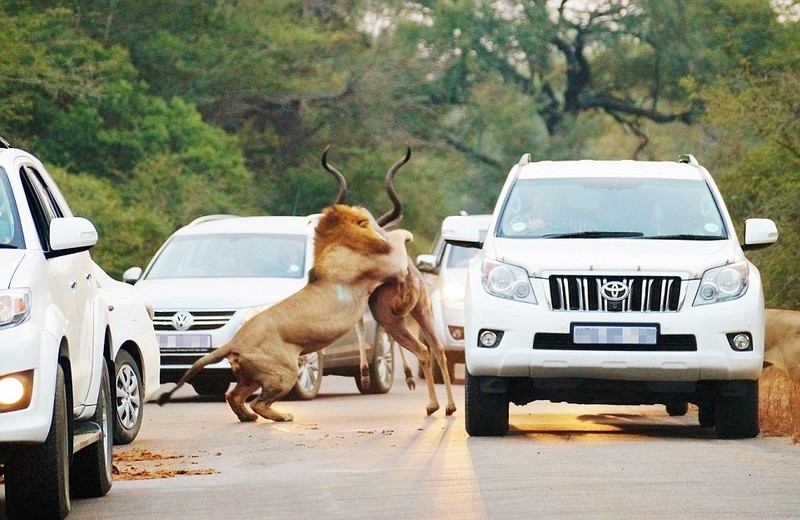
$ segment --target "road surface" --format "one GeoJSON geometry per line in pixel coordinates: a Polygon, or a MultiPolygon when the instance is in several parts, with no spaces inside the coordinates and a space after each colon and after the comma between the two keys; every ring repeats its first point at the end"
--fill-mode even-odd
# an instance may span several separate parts
{"type": "MultiPolygon", "coordinates": [[[[446,418],[441,410],[429,418],[425,415],[426,393],[423,380],[412,393],[399,378],[388,395],[359,395],[351,378],[328,376],[323,379],[322,394],[315,401],[278,403],[279,408],[294,413],[293,423],[240,423],[224,402],[200,398],[188,387],[163,407],[148,402],[142,431],[132,445],[115,447],[117,478],[107,497],[74,501],[70,519],[337,519],[366,519],[667,518],[739,519],[800,518],[800,447],[781,437],[731,441],[714,439],[713,430],[698,427],[695,412],[679,418],[669,417],[661,406],[631,407],[589,406],[537,403],[511,409],[511,432],[504,438],[469,438],[463,428],[463,385],[454,386],[458,412],[446,418]]],[[[443,404],[445,387],[436,385],[443,404]]]]}

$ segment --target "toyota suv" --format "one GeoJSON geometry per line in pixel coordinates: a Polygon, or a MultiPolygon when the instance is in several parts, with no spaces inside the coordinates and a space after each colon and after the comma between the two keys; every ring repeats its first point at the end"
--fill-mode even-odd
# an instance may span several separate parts
{"type": "Polygon", "coordinates": [[[674,162],[602,161],[532,161],[526,153],[510,172],[500,193],[485,240],[481,240],[478,227],[467,217],[449,216],[443,224],[443,236],[451,243],[481,248],[481,253],[470,266],[465,297],[465,419],[467,432],[474,436],[504,435],[509,427],[509,403],[523,405],[536,400],[590,404],[663,404],[670,415],[685,415],[689,402],[697,405],[700,426],[714,427],[719,438],[746,438],[758,435],[758,380],[762,369],[764,338],[764,301],[759,271],[742,252],[776,242],[778,231],[770,219],[747,219],[741,246],[723,199],[709,172],[689,154],[674,162]]]}

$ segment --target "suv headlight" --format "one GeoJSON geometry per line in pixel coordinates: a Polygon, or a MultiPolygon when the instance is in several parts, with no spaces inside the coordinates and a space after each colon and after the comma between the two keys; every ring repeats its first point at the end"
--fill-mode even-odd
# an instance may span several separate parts
{"type": "Polygon", "coordinates": [[[29,289],[12,289],[0,291],[0,327],[3,327],[16,325],[26,320],[30,314],[31,298],[31,293],[29,289]]]}
{"type": "Polygon", "coordinates": [[[733,264],[711,269],[705,272],[701,280],[700,286],[694,301],[694,305],[704,305],[738,299],[746,293],[749,283],[749,269],[745,260],[733,264]]]}
{"type": "Polygon", "coordinates": [[[511,300],[536,304],[537,301],[533,292],[528,273],[520,267],[485,259],[482,261],[482,283],[485,291],[494,296],[511,300]]]}

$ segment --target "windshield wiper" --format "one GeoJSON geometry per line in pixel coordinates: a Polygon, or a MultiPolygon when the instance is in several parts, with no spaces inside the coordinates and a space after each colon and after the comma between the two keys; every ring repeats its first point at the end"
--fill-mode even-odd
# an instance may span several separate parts
{"type": "Polygon", "coordinates": [[[582,231],[584,232],[561,233],[543,235],[542,238],[554,238],[558,239],[563,238],[587,238],[591,239],[598,238],[638,238],[643,236],[643,232],[615,231],[582,231]]]}
{"type": "Polygon", "coordinates": [[[671,235],[658,235],[641,237],[645,239],[662,240],[686,240],[705,241],[724,240],[726,237],[716,236],[703,235],[691,234],[675,234],[671,235]]]}
{"type": "Polygon", "coordinates": [[[19,247],[13,244],[0,244],[0,249],[19,249],[19,247]]]}

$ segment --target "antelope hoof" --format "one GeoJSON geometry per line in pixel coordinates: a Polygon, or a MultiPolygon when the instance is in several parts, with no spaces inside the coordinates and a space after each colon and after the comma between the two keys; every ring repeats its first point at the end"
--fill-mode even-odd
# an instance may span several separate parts
{"type": "Polygon", "coordinates": [[[455,404],[449,404],[446,408],[446,416],[451,416],[456,410],[457,409],[455,404]]]}
{"type": "Polygon", "coordinates": [[[415,390],[416,386],[415,379],[412,377],[407,377],[406,380],[407,385],[410,390],[415,390]]]}
{"type": "Polygon", "coordinates": [[[362,375],[361,378],[361,384],[362,388],[366,389],[370,389],[371,380],[369,376],[367,374],[366,376],[362,375]]]}
{"type": "Polygon", "coordinates": [[[438,403],[434,404],[429,404],[426,408],[428,417],[429,416],[431,415],[439,409],[439,407],[438,403]]]}

